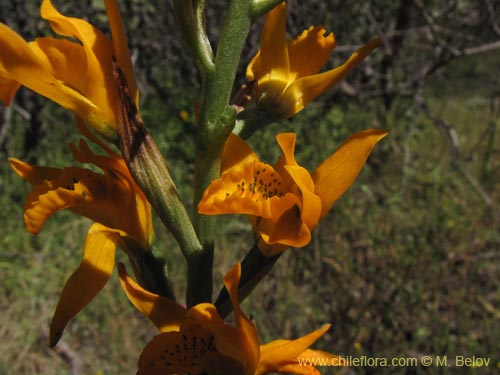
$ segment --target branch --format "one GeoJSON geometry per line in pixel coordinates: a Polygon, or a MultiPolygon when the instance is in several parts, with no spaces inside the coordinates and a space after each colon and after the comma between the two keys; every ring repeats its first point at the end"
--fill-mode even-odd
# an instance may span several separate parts
{"type": "Polygon", "coordinates": [[[473,177],[467,169],[462,166],[463,158],[461,145],[456,131],[451,123],[435,115],[431,110],[423,98],[423,97],[417,94],[414,99],[423,112],[439,129],[443,130],[443,132],[447,137],[451,149],[453,164],[469,184],[476,192],[482,200],[486,206],[491,207],[493,206],[493,200],[483,188],[479,182],[473,177]]]}

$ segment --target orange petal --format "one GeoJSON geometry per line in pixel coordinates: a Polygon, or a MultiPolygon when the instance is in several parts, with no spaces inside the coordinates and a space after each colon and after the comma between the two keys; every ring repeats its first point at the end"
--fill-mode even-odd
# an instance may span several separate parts
{"type": "Polygon", "coordinates": [[[237,165],[240,165],[254,160],[258,160],[257,156],[250,147],[244,140],[232,133],[231,133],[228,138],[225,144],[222,158],[221,163],[221,173],[222,173],[237,165]]]}
{"type": "MultiPolygon", "coordinates": [[[[26,197],[24,218],[28,231],[35,234],[39,233],[46,220],[53,214],[58,211],[68,208],[75,208],[79,205],[92,204],[93,198],[86,186],[85,180],[92,179],[102,180],[102,176],[90,171],[74,167],[60,169],[57,178],[50,180],[46,180],[42,183],[34,186],[32,191],[26,197]]],[[[89,215],[93,216],[90,210],[89,215]]]]}
{"type": "MultiPolygon", "coordinates": [[[[33,190],[27,195],[25,206],[25,220],[28,231],[35,234],[39,232],[47,219],[56,212],[68,208],[80,215],[88,217],[109,227],[124,229],[124,225],[120,225],[125,219],[122,215],[124,210],[122,205],[126,200],[118,204],[117,200],[124,197],[123,187],[116,181],[86,169],[74,167],[59,169],[57,176],[51,179],[46,179],[41,183],[33,186],[33,190]],[[114,193],[114,200],[110,200],[114,193]]],[[[40,174],[47,170],[54,173],[54,169],[47,169],[43,167],[30,166],[40,170],[32,174],[40,174]]]]}
{"type": "Polygon", "coordinates": [[[297,198],[292,194],[288,194],[282,178],[271,166],[258,161],[252,161],[242,165],[238,165],[224,172],[220,178],[212,182],[206,190],[198,207],[200,213],[209,215],[218,214],[247,214],[269,218],[275,217],[296,203],[297,198]]]}
{"type": "Polygon", "coordinates": [[[353,183],[360,172],[368,157],[376,143],[386,136],[388,131],[372,129],[359,132],[352,135],[328,158],[316,169],[312,175],[315,186],[315,194],[321,198],[322,204],[320,219],[326,215],[333,205],[348,189],[353,183]]]}
{"type": "Polygon", "coordinates": [[[309,172],[298,164],[295,159],[295,154],[296,133],[281,133],[276,136],[277,141],[282,151],[282,155],[275,168],[280,171],[285,170],[289,181],[294,183],[298,188],[300,192],[300,218],[307,226],[311,230],[316,226],[319,220],[319,216],[321,211],[321,200],[314,192],[314,183],[309,172]]]}
{"type": "Polygon", "coordinates": [[[14,159],[10,159],[11,166],[18,174],[33,185],[33,189],[27,196],[25,206],[25,220],[28,231],[35,234],[39,232],[47,219],[56,212],[67,208],[79,215],[87,217],[108,227],[123,230],[130,237],[137,241],[139,246],[145,249],[149,248],[153,233],[151,207],[145,196],[133,179],[122,158],[112,158],[93,154],[87,144],[82,141],[79,149],[71,147],[73,154],[78,161],[95,164],[105,171],[105,176],[83,168],[71,167],[62,169],[33,166],[14,159]]]}
{"type": "Polygon", "coordinates": [[[49,345],[54,346],[60,338],[68,322],[100,292],[107,282],[113,269],[115,262],[115,250],[120,237],[123,233],[119,231],[109,229],[102,225],[98,224],[93,224],[89,229],[85,243],[83,259],[81,263],[74,273],[69,278],[64,287],[51,323],[50,332],[49,345]]]}
{"type": "MultiPolygon", "coordinates": [[[[331,327],[327,324],[317,330],[312,332],[307,335],[295,340],[276,340],[260,347],[261,353],[261,357],[258,369],[255,375],[261,375],[276,372],[281,372],[281,369],[289,365],[298,364],[297,358],[302,354],[331,327]]],[[[304,374],[301,372],[293,372],[291,373],[304,374]]]]}
{"type": "Polygon", "coordinates": [[[9,102],[15,86],[12,81],[13,80],[44,96],[49,98],[64,107],[75,112],[84,107],[89,109],[92,105],[81,95],[76,91],[60,82],[45,69],[43,60],[29,47],[28,43],[16,33],[5,25],[0,23],[0,49],[2,53],[0,56],[0,73],[7,82],[11,82],[6,90],[7,94],[5,101],[9,102]]]}
{"type": "Polygon", "coordinates": [[[84,74],[86,81],[85,89],[83,93],[96,107],[94,111],[83,116],[102,134],[106,136],[113,137],[116,131],[116,119],[114,114],[118,107],[112,70],[113,43],[99,30],[84,20],[65,16],[59,13],[52,4],[50,0],[43,0],[41,7],[41,17],[48,20],[53,30],[60,35],[71,37],[80,41],[84,47],[87,63],[87,71],[79,73],[84,74]]]}
{"type": "Polygon", "coordinates": [[[0,99],[5,106],[9,106],[11,103],[20,85],[17,81],[11,78],[7,72],[3,70],[2,64],[0,60],[0,99]]]}
{"type": "Polygon", "coordinates": [[[261,36],[261,46],[258,53],[249,64],[247,70],[247,80],[252,81],[255,79],[259,80],[263,77],[268,81],[273,81],[275,80],[287,82],[290,69],[286,34],[286,6],[284,2],[267,13],[261,36]]]}
{"type": "Polygon", "coordinates": [[[32,185],[42,184],[46,179],[54,179],[58,177],[61,172],[61,168],[45,167],[35,166],[21,161],[15,158],[8,158],[9,162],[14,171],[21,177],[32,185]]]}
{"type": "Polygon", "coordinates": [[[282,151],[282,157],[277,164],[288,165],[298,165],[295,159],[296,133],[281,133],[275,136],[278,144],[282,151]]]}
{"type": "Polygon", "coordinates": [[[288,49],[290,60],[290,72],[295,74],[296,79],[302,77],[315,74],[325,65],[336,45],[335,36],[331,33],[325,36],[326,29],[322,26],[312,26],[308,29],[303,31],[301,35],[288,43],[288,49]]]}
{"type": "Polygon", "coordinates": [[[228,271],[223,280],[230,297],[233,307],[236,326],[239,330],[234,330],[234,327],[226,325],[222,327],[217,331],[216,338],[216,345],[218,350],[225,355],[234,358],[244,366],[244,374],[253,375],[258,365],[260,356],[259,341],[257,330],[252,321],[245,315],[240,306],[238,295],[238,287],[241,275],[241,266],[238,262],[232,269],[228,271]]]}
{"type": "Polygon", "coordinates": [[[298,166],[285,166],[285,168],[300,190],[301,199],[302,203],[300,207],[300,215],[301,219],[307,226],[310,230],[314,229],[319,221],[322,203],[320,197],[316,195],[314,191],[315,189],[311,175],[305,168],[298,166]]]}
{"type": "Polygon", "coordinates": [[[144,289],[132,279],[128,275],[123,264],[119,263],[118,268],[119,276],[121,285],[131,303],[142,313],[150,319],[158,328],[161,332],[178,331],[181,323],[186,313],[186,309],[169,299],[152,293],[144,289]]]}
{"type": "Polygon", "coordinates": [[[181,330],[190,329],[190,327],[194,325],[198,326],[199,325],[212,333],[218,329],[222,326],[226,325],[213,304],[207,303],[203,303],[196,305],[189,309],[186,314],[186,319],[182,323],[181,330]]]}
{"type": "Polygon", "coordinates": [[[44,68],[49,74],[81,94],[84,95],[87,82],[87,77],[82,73],[87,71],[87,63],[84,48],[79,44],[63,39],[57,39],[50,37],[38,38],[34,41],[28,44],[30,48],[38,57],[44,68]]]}
{"type": "MultiPolygon", "coordinates": [[[[308,227],[302,220],[300,216],[300,211],[298,207],[293,207],[281,215],[278,220],[271,221],[262,219],[258,223],[258,231],[263,241],[268,244],[277,244],[299,248],[307,245],[311,240],[311,231],[308,227]]],[[[266,248],[266,255],[271,256],[276,254],[286,249],[286,247],[280,246],[273,246],[272,249],[266,248]]]]}
{"type": "Polygon", "coordinates": [[[246,316],[241,308],[238,296],[238,289],[241,276],[241,265],[242,264],[238,263],[227,272],[223,279],[223,282],[227,290],[230,297],[234,312],[235,318],[236,326],[242,328],[246,332],[253,343],[258,342],[258,337],[256,329],[253,323],[246,316]]]}
{"type": "Polygon", "coordinates": [[[369,53],[379,45],[380,39],[374,39],[353,53],[345,63],[338,67],[329,71],[322,73],[304,77],[293,82],[288,88],[285,94],[288,108],[290,108],[290,112],[286,114],[289,117],[298,112],[305,106],[315,98],[325,92],[346,77],[349,72],[363,61],[367,57],[369,53]]]}

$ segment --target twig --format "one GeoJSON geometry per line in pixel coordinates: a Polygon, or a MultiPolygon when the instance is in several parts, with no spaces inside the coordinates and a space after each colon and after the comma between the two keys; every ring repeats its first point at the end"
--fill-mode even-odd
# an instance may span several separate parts
{"type": "Polygon", "coordinates": [[[419,94],[415,95],[415,100],[423,112],[447,137],[451,150],[453,164],[459,172],[480,197],[486,206],[491,207],[493,206],[493,201],[492,199],[483,188],[479,182],[473,177],[467,169],[463,167],[462,163],[464,159],[462,154],[462,150],[458,135],[451,123],[435,115],[431,110],[423,98],[419,94]]]}
{"type": "MultiPolygon", "coordinates": [[[[50,349],[59,355],[69,366],[71,375],[84,375],[83,366],[83,362],[81,357],[79,353],[70,348],[70,347],[65,341],[60,341],[54,348],[50,349]]],[[[44,342],[48,342],[49,335],[46,328],[42,328],[40,331],[40,336],[44,342]]],[[[46,310],[43,307],[42,310],[46,310]]]]}
{"type": "Polygon", "coordinates": [[[71,349],[67,343],[63,342],[59,342],[53,350],[60,355],[63,360],[68,363],[70,367],[71,375],[83,375],[83,365],[82,360],[79,354],[75,351],[71,349]]]}
{"type": "Polygon", "coordinates": [[[492,50],[499,49],[500,47],[500,40],[493,42],[484,44],[479,46],[463,49],[460,53],[464,55],[470,55],[487,52],[492,50]]]}
{"type": "Polygon", "coordinates": [[[3,149],[3,144],[5,140],[7,133],[8,128],[10,127],[12,111],[12,107],[2,107],[0,111],[1,117],[0,115],[1,120],[0,127],[0,149],[3,149]]]}

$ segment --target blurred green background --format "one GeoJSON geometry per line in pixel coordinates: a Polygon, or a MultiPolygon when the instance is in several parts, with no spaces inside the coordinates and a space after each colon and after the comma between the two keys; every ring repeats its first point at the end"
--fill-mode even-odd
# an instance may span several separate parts
{"type": "MultiPolygon", "coordinates": [[[[338,45],[326,68],[337,66],[357,47],[377,35],[383,44],[339,86],[322,96],[293,118],[273,125],[249,140],[265,161],[273,164],[278,154],[274,136],[282,131],[298,132],[297,160],[311,171],[352,132],[373,127],[390,129],[390,134],[375,149],[358,180],[315,230],[312,243],[303,249],[289,249],[272,272],[244,303],[245,312],[253,314],[263,341],[301,336],[329,321],[333,327],[314,347],[343,355],[393,358],[398,357],[447,356],[450,367],[366,368],[322,369],[323,374],[487,374],[500,372],[500,275],[499,192],[500,145],[498,133],[500,106],[500,5],[498,0],[387,0],[383,1],[317,0],[304,2],[288,1],[288,33],[293,38],[310,25],[321,23],[336,34],[338,45]],[[455,356],[492,358],[488,368],[455,366],[455,356]]],[[[0,374],[32,375],[133,374],[139,353],[156,331],[128,302],[119,289],[116,274],[98,297],[69,324],[60,346],[53,350],[46,345],[49,322],[64,282],[79,263],[89,220],[62,211],[53,216],[38,237],[26,232],[23,222],[23,202],[30,187],[9,169],[7,156],[34,163],[59,167],[73,164],[66,144],[79,140],[71,115],[43,98],[21,88],[11,108],[0,108],[0,374]]],[[[125,0],[118,2],[123,13],[141,91],[141,114],[163,153],[185,201],[189,206],[192,192],[195,120],[193,112],[199,89],[198,76],[179,35],[169,1],[125,0]],[[181,111],[188,111],[188,121],[181,116],[181,111]]],[[[225,272],[250,249],[252,234],[246,218],[220,217],[216,259],[216,291],[225,272]]],[[[39,1],[12,2],[0,0],[0,19],[29,40],[51,32],[38,16],[39,1]]],[[[156,244],[165,251],[178,296],[184,293],[185,265],[172,237],[157,223],[156,244]]],[[[62,13],[86,18],[103,30],[108,30],[102,0],[66,1],[54,1],[62,13]]],[[[207,1],[207,28],[215,46],[228,1],[207,1]]],[[[244,68],[257,49],[262,19],[255,24],[242,57],[237,86],[244,81],[244,68]]]]}

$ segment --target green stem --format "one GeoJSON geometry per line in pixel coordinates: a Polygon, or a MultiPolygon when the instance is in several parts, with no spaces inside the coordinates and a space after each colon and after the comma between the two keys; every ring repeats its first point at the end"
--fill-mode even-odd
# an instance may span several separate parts
{"type": "MultiPolygon", "coordinates": [[[[241,277],[238,287],[238,297],[241,302],[247,297],[258,284],[271,270],[280,257],[282,253],[276,255],[271,257],[267,257],[262,254],[255,244],[245,257],[241,263],[242,269],[241,277]]],[[[222,287],[216,300],[215,305],[220,315],[224,318],[232,312],[233,308],[227,290],[222,287]]]]}
{"type": "Polygon", "coordinates": [[[202,127],[215,125],[229,103],[242,50],[251,26],[250,3],[248,0],[233,0],[229,6],[219,41],[215,61],[215,69],[213,73],[209,75],[204,83],[205,86],[202,99],[201,114],[201,123],[202,127]]]}
{"type": "Polygon", "coordinates": [[[196,11],[193,7],[193,1],[174,0],[174,6],[182,31],[202,76],[202,92],[200,109],[199,128],[196,141],[197,147],[195,163],[194,210],[194,226],[203,249],[187,257],[188,265],[188,287],[187,296],[188,306],[198,303],[211,301],[215,228],[216,218],[198,214],[197,205],[208,185],[220,175],[220,162],[225,141],[235,125],[235,111],[229,104],[241,53],[253,20],[280,2],[276,0],[251,1],[247,0],[232,0],[228,9],[219,41],[214,65],[204,26],[204,0],[195,0],[196,11]]]}
{"type": "Polygon", "coordinates": [[[165,262],[157,252],[157,250],[153,248],[149,251],[145,251],[142,249],[137,249],[127,244],[126,246],[129,259],[135,275],[139,284],[149,291],[153,293],[161,295],[175,301],[175,297],[168,275],[168,271],[165,262]]]}
{"type": "Polygon", "coordinates": [[[235,111],[229,104],[233,86],[242,50],[251,25],[250,4],[249,0],[233,0],[229,7],[219,41],[215,62],[215,69],[202,76],[202,92],[200,112],[199,131],[197,137],[197,148],[195,164],[194,212],[194,223],[197,234],[203,247],[203,254],[193,259],[188,268],[189,272],[196,272],[196,274],[187,276],[189,280],[200,280],[199,288],[191,290],[199,295],[192,299],[196,303],[211,301],[212,285],[212,277],[215,228],[216,218],[197,214],[197,205],[205,190],[212,181],[220,176],[220,161],[225,141],[234,126],[235,116],[235,111]]]}
{"type": "Polygon", "coordinates": [[[254,20],[258,18],[272,9],[285,0],[253,0],[252,3],[252,19],[254,20]]]}
{"type": "Polygon", "coordinates": [[[257,107],[254,107],[243,111],[238,115],[233,133],[234,133],[243,139],[247,139],[251,136],[257,131],[263,129],[268,125],[279,120],[280,116],[275,114],[270,111],[264,111],[257,107]]]}
{"type": "Polygon", "coordinates": [[[203,78],[214,69],[213,56],[213,52],[204,27],[204,12],[205,0],[196,0],[196,12],[193,7],[193,1],[189,0],[173,0],[174,9],[176,14],[178,23],[188,46],[194,59],[194,61],[203,78]]]}

